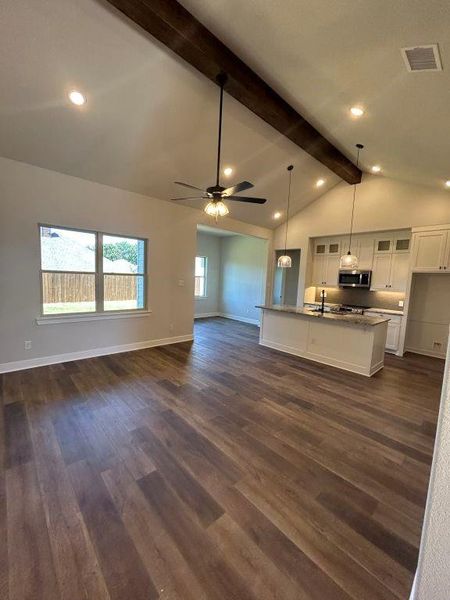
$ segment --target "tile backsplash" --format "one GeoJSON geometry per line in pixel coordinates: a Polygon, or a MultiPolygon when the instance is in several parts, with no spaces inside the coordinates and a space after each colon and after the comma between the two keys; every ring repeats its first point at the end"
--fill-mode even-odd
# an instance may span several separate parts
{"type": "Polygon", "coordinates": [[[373,291],[362,289],[356,289],[324,288],[316,287],[315,302],[321,302],[320,294],[321,289],[325,289],[327,293],[326,303],[355,305],[376,308],[381,308],[395,310],[402,310],[397,303],[401,300],[404,300],[405,294],[401,293],[377,291],[373,291]]]}

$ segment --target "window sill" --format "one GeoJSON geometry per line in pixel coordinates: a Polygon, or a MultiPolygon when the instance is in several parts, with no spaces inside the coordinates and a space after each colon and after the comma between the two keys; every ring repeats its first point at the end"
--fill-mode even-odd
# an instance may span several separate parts
{"type": "Polygon", "coordinates": [[[57,315],[46,315],[38,317],[36,320],[36,325],[43,325],[63,323],[72,323],[88,321],[108,320],[115,319],[133,318],[140,317],[148,317],[153,312],[150,310],[136,310],[134,311],[126,311],[106,313],[96,313],[57,315]]]}
{"type": "Polygon", "coordinates": [[[208,298],[208,296],[206,295],[204,296],[195,296],[195,300],[203,300],[208,298]]]}

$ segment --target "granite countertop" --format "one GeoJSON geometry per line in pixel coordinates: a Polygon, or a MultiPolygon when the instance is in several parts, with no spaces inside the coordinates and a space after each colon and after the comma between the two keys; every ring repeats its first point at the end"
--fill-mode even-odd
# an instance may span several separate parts
{"type": "MultiPolygon", "coordinates": [[[[385,314],[397,315],[402,316],[404,315],[404,311],[400,310],[381,308],[370,307],[363,309],[367,312],[375,312],[385,314]]],[[[306,305],[312,305],[319,306],[322,304],[319,302],[305,302],[306,305]]],[[[325,303],[325,307],[329,307],[340,306],[337,304],[329,303],[325,303]]]]}
{"type": "Polygon", "coordinates": [[[356,314],[339,314],[328,312],[323,313],[300,307],[277,305],[256,305],[257,308],[279,312],[282,312],[304,316],[329,320],[338,321],[342,323],[357,326],[374,326],[389,321],[389,318],[375,317],[356,314]]]}

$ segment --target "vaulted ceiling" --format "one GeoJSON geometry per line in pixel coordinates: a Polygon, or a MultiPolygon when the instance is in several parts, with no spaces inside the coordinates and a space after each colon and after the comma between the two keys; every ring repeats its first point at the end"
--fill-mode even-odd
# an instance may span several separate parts
{"type": "MultiPolygon", "coordinates": [[[[164,199],[186,194],[171,182],[179,179],[202,187],[213,183],[216,142],[218,88],[102,0],[2,0],[0,11],[0,155],[80,177],[164,199]],[[76,88],[86,94],[88,103],[77,109],[67,102],[67,91],[76,88]]],[[[450,49],[447,43],[450,15],[447,2],[388,1],[264,0],[243,3],[237,0],[181,0],[183,4],[348,156],[352,156],[356,141],[366,143],[364,166],[380,163],[386,176],[440,186],[450,175],[448,160],[450,137],[448,111],[450,49]],[[406,73],[399,47],[439,41],[444,67],[443,73],[406,73]],[[360,103],[366,108],[365,116],[356,122],[348,117],[348,107],[360,103]]],[[[287,183],[285,166],[295,163],[292,208],[294,213],[339,182],[339,178],[229,96],[225,96],[224,164],[234,167],[234,175],[223,183],[247,179],[256,184],[252,194],[269,198],[262,208],[234,203],[230,207],[233,218],[274,228],[273,212],[285,210],[287,183]],[[314,187],[318,178],[327,180],[321,189],[314,187]]]]}

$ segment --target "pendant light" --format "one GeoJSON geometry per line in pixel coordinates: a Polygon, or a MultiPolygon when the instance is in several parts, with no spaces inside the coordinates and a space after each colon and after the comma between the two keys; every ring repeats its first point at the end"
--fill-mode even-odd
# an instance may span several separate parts
{"type": "Polygon", "coordinates": [[[289,175],[289,182],[288,189],[287,206],[286,221],[285,236],[284,255],[280,256],[277,262],[277,266],[281,268],[288,268],[292,267],[292,261],[291,257],[287,255],[287,241],[288,231],[289,209],[290,203],[291,185],[291,181],[292,175],[293,165],[289,165],[287,168],[289,175]]]}
{"type": "MultiPolygon", "coordinates": [[[[352,253],[352,241],[353,233],[354,215],[356,195],[356,188],[358,184],[355,183],[353,189],[353,198],[351,218],[350,229],[349,244],[349,248],[347,254],[342,255],[340,259],[340,268],[350,270],[357,270],[359,265],[359,261],[357,256],[352,253]]],[[[356,144],[357,151],[357,155],[356,166],[359,167],[359,158],[360,152],[364,147],[361,143],[356,144]]]]}

